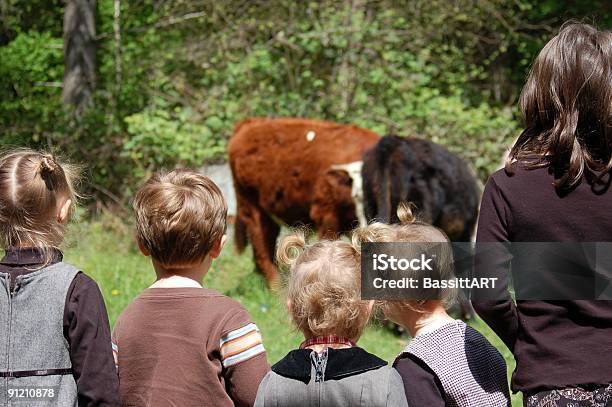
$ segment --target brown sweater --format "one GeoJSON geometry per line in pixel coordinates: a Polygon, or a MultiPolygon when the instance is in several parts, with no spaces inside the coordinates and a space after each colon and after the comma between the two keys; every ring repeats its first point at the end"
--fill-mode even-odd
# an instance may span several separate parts
{"type": "MultiPolygon", "coordinates": [[[[504,300],[496,301],[474,302],[474,308],[505,343],[514,354],[517,364],[512,380],[513,390],[528,393],[575,386],[602,385],[612,382],[612,301],[519,301],[515,304],[507,292],[504,300]]],[[[482,200],[477,238],[481,242],[603,242],[612,240],[612,194],[607,188],[594,188],[584,181],[573,191],[564,195],[558,195],[553,186],[553,177],[546,168],[526,170],[519,164],[513,164],[514,172],[512,176],[501,170],[491,175],[486,185],[482,200]]]]}
{"type": "Polygon", "coordinates": [[[212,290],[201,288],[149,288],[139,295],[126,309],[118,319],[113,334],[113,343],[117,353],[121,398],[124,406],[248,406],[253,405],[259,384],[269,369],[259,332],[246,310],[237,302],[212,290]]]}

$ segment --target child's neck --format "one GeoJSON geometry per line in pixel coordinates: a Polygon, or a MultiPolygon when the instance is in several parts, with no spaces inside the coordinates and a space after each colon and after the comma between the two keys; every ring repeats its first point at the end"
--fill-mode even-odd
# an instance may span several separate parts
{"type": "Polygon", "coordinates": [[[433,307],[433,308],[424,312],[407,312],[404,316],[402,323],[408,330],[410,334],[413,338],[418,335],[430,332],[450,322],[454,322],[455,320],[447,314],[446,310],[441,305],[433,307]]]}
{"type": "Polygon", "coordinates": [[[191,287],[198,288],[202,288],[203,279],[210,266],[210,262],[206,261],[200,264],[192,266],[172,268],[163,266],[154,261],[153,262],[157,278],[150,288],[187,288],[191,287]]]}
{"type": "Polygon", "coordinates": [[[171,276],[159,278],[148,288],[191,288],[189,287],[198,288],[202,288],[202,283],[195,280],[187,277],[176,275],[171,275],[171,276]]]}
{"type": "Polygon", "coordinates": [[[336,349],[347,349],[352,347],[348,345],[338,344],[317,344],[319,345],[315,345],[309,346],[306,348],[314,351],[318,354],[320,354],[325,351],[325,349],[329,348],[336,349]]]}

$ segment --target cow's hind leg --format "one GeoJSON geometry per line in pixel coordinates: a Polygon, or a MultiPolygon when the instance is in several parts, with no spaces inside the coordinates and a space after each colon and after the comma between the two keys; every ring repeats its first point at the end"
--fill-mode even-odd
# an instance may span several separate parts
{"type": "Polygon", "coordinates": [[[274,220],[260,208],[251,203],[245,203],[243,202],[241,206],[241,218],[245,225],[253,248],[253,252],[257,269],[263,273],[269,287],[274,287],[278,285],[279,281],[279,276],[274,261],[274,257],[276,241],[280,231],[280,228],[274,220]]]}

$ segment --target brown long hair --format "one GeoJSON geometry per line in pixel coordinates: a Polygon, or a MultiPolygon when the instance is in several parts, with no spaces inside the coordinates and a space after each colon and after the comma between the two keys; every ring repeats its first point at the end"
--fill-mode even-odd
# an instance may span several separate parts
{"type": "Polygon", "coordinates": [[[36,247],[43,250],[48,261],[50,257],[50,249],[58,247],[63,240],[65,232],[65,226],[56,219],[55,212],[62,198],[72,200],[71,213],[77,197],[73,185],[78,175],[78,167],[62,162],[52,154],[26,149],[20,149],[8,152],[0,156],[0,232],[1,244],[3,248],[14,247],[36,247]]]}
{"type": "Polygon", "coordinates": [[[570,190],[578,184],[584,175],[590,177],[599,182],[612,168],[612,32],[600,31],[588,24],[569,22],[562,26],[559,33],[549,41],[536,57],[521,94],[519,103],[526,127],[513,146],[506,161],[506,169],[511,172],[510,164],[514,161],[522,161],[529,169],[549,166],[555,177],[555,186],[558,191],[570,190]]]}

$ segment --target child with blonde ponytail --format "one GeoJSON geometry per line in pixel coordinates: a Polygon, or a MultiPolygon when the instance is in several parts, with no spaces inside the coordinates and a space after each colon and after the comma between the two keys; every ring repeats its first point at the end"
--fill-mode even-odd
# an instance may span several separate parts
{"type": "Polygon", "coordinates": [[[276,253],[279,264],[290,267],[287,288],[287,308],[294,324],[304,334],[305,340],[298,349],[291,351],[272,368],[259,387],[255,406],[350,406],[407,406],[401,378],[397,372],[381,359],[356,345],[370,318],[373,303],[360,300],[360,254],[350,243],[342,241],[321,241],[311,245],[307,244],[303,234],[298,233],[282,240],[276,253]]]}
{"type": "MultiPolygon", "coordinates": [[[[455,406],[474,406],[505,407],[510,405],[505,362],[500,353],[476,330],[468,326],[462,321],[451,318],[445,310],[455,302],[457,294],[454,289],[439,289],[436,293],[428,292],[423,298],[436,298],[424,300],[397,300],[383,301],[380,306],[388,319],[402,326],[410,333],[412,340],[395,360],[394,365],[402,377],[409,405],[434,407],[455,406]]],[[[374,223],[353,232],[353,245],[357,247],[366,242],[442,243],[436,250],[437,258],[431,277],[442,280],[452,278],[452,249],[448,238],[440,229],[417,220],[409,205],[401,204],[398,209],[399,224],[390,225],[374,223]]]]}
{"type": "Polygon", "coordinates": [[[62,261],[63,255],[59,248],[63,240],[67,225],[75,205],[75,193],[73,185],[76,175],[75,167],[60,161],[52,154],[23,149],[10,152],[0,156],[0,237],[5,254],[0,261],[0,365],[0,405],[25,405],[92,406],[119,406],[119,385],[113,358],[109,325],[105,304],[96,282],[75,267],[62,261]]]}

